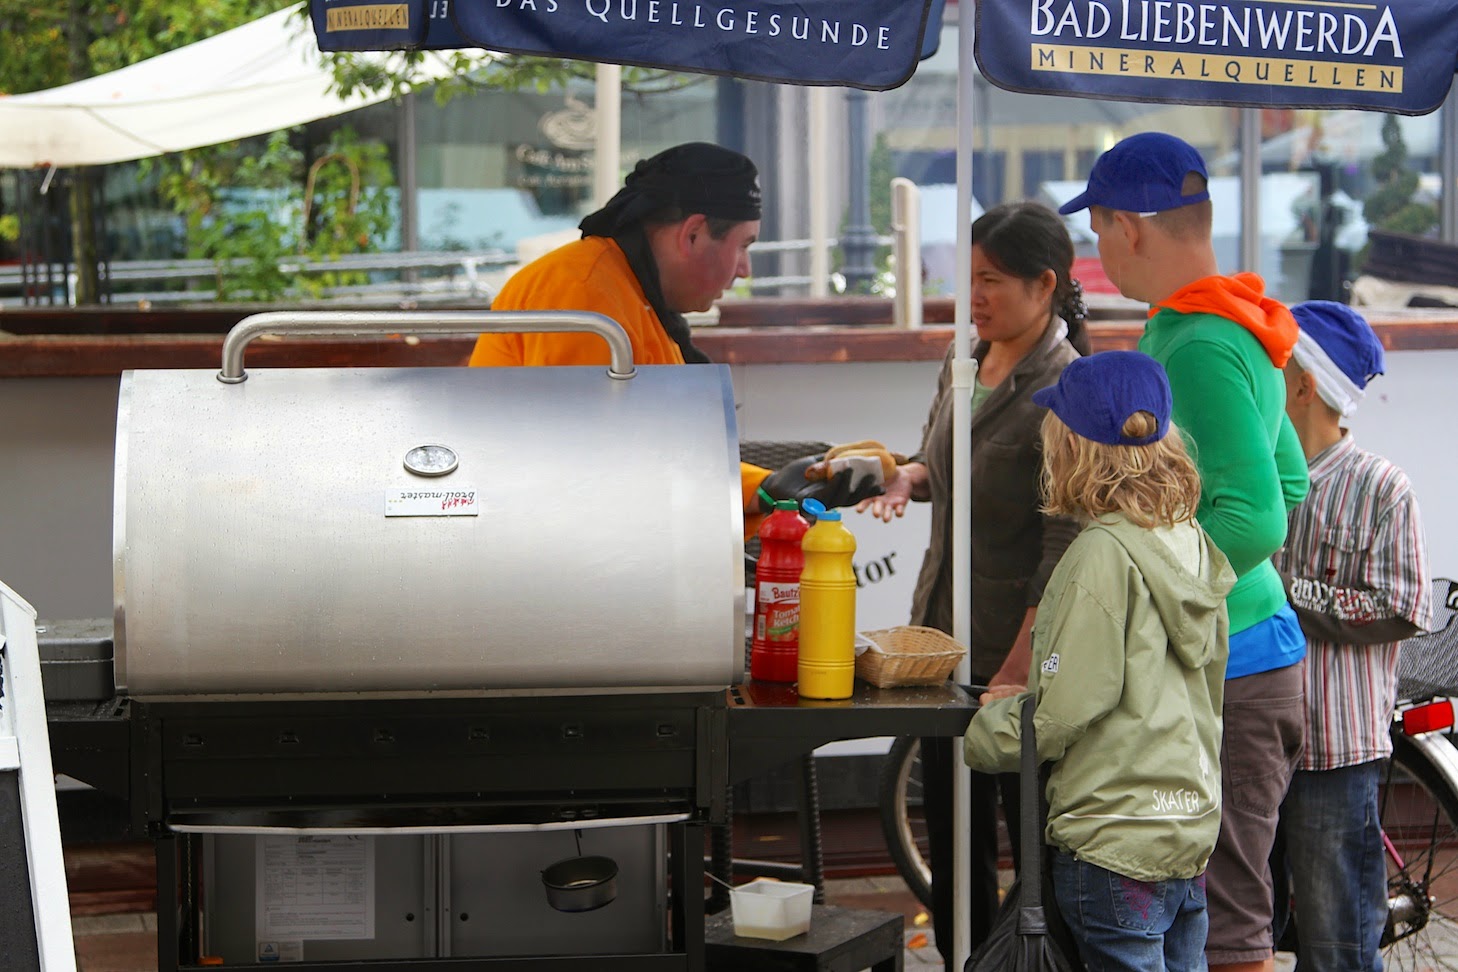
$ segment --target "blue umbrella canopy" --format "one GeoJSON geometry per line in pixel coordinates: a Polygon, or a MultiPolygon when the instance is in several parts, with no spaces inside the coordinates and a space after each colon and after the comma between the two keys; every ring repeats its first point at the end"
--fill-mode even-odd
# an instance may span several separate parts
{"type": "Polygon", "coordinates": [[[311,0],[310,7],[316,35],[322,51],[483,48],[495,51],[725,75],[749,79],[882,90],[899,86],[911,76],[919,59],[936,51],[943,0],[748,0],[730,5],[692,0],[412,0],[383,4],[375,0],[311,0]]]}
{"type": "Polygon", "coordinates": [[[976,55],[979,68],[996,85],[1014,91],[1128,101],[1294,108],[1351,108],[1422,115],[1436,109],[1446,97],[1458,66],[1458,3],[1453,0],[1402,0],[1396,3],[1335,3],[1322,0],[1233,0],[1217,3],[1194,0],[1035,0],[1031,3],[982,2],[977,4],[976,55]]]}
{"type": "MultiPolygon", "coordinates": [[[[1441,105],[1458,67],[1458,0],[1404,0],[1400,3],[1333,3],[1326,0],[1036,0],[1021,2],[977,2],[976,59],[983,74],[996,85],[1013,91],[1126,101],[1296,108],[1352,108],[1420,115],[1441,105]]],[[[886,89],[905,83],[918,61],[936,52],[945,0],[741,0],[732,4],[684,0],[309,0],[316,35],[321,51],[471,48],[726,75],[781,82],[886,89]]]]}

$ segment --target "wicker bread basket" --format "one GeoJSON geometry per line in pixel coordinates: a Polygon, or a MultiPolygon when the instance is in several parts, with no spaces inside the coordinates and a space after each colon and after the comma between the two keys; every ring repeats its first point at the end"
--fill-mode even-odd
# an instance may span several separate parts
{"type": "Polygon", "coordinates": [[[860,637],[870,645],[856,657],[855,667],[857,676],[878,687],[937,684],[947,678],[965,654],[965,649],[951,637],[936,629],[920,626],[900,626],[891,628],[862,632],[860,637]]]}

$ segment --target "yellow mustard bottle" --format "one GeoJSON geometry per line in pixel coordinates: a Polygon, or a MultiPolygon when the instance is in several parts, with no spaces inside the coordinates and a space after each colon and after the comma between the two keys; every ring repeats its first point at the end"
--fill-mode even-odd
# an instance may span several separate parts
{"type": "Polygon", "coordinates": [[[803,504],[804,512],[816,519],[803,538],[804,567],[801,574],[800,603],[800,636],[797,691],[800,696],[817,699],[843,699],[852,696],[854,686],[856,582],[853,565],[856,540],[842,522],[840,511],[826,509],[817,499],[806,499],[803,504]]]}

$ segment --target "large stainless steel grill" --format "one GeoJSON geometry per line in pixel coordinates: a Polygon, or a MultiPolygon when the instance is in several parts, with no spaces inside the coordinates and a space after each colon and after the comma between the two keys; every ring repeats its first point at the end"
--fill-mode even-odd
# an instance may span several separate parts
{"type": "Polygon", "coordinates": [[[217,912],[220,900],[254,901],[251,839],[355,833],[397,842],[378,859],[413,862],[383,888],[371,943],[303,942],[304,962],[351,956],[421,968],[444,956],[480,955],[483,966],[560,968],[521,953],[579,954],[593,970],[693,969],[702,961],[702,823],[722,820],[728,776],[726,688],[743,677],[742,513],[733,396],[725,367],[685,366],[634,369],[620,327],[596,315],[421,314],[423,331],[594,329],[614,348],[611,368],[243,370],[243,348],[260,333],[323,334],[405,324],[400,315],[345,313],[250,317],[226,338],[221,371],[137,371],[124,375],[118,421],[115,496],[115,653],[118,693],[127,696],[133,822],[158,838],[160,914],[182,916],[159,930],[160,968],[185,968],[213,950],[234,964],[294,945],[255,939],[253,918],[217,912]],[[615,825],[635,866],[614,919],[542,915],[541,887],[507,883],[504,849],[480,861],[479,848],[511,846],[514,873],[530,875],[563,855],[562,830],[615,825]],[[394,892],[419,884],[434,922],[427,934],[394,892]],[[516,910],[485,922],[483,901],[510,901],[516,910]],[[218,887],[200,910],[189,896],[211,880],[218,887]],[[667,883],[674,887],[675,920],[665,921],[667,883]]]}

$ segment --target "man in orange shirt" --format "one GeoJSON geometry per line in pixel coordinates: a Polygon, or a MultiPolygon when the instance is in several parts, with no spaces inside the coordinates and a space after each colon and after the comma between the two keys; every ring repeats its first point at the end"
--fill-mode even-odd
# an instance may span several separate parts
{"type": "MultiPolygon", "coordinates": [[[[693,344],[685,313],[708,310],[737,279],[750,276],[749,249],[760,229],[761,197],[755,164],[739,152],[708,143],[685,143],[638,162],[622,189],[602,208],[581,221],[582,237],[524,266],[509,278],[491,305],[495,311],[580,310],[605,314],[626,328],[636,364],[708,363],[708,357],[693,344]]],[[[581,333],[489,333],[480,335],[469,362],[470,366],[608,365],[608,346],[596,335],[581,333]]],[[[741,463],[746,536],[752,536],[768,507],[760,494],[799,499],[814,494],[829,506],[854,503],[847,476],[808,485],[802,474],[808,462],[787,468],[771,479],[771,470],[741,463]]]]}
{"type": "MultiPolygon", "coordinates": [[[[581,221],[582,238],[557,249],[520,269],[507,281],[491,305],[494,311],[581,310],[600,312],[620,323],[628,332],[636,364],[706,363],[709,359],[693,345],[684,313],[708,310],[734,281],[750,274],[748,247],[758,238],[761,198],[754,162],[737,152],[709,143],[687,143],[637,163],[622,189],[601,209],[581,221]]],[[[469,363],[474,366],[608,364],[608,347],[595,335],[572,333],[480,335],[469,363]]]]}

